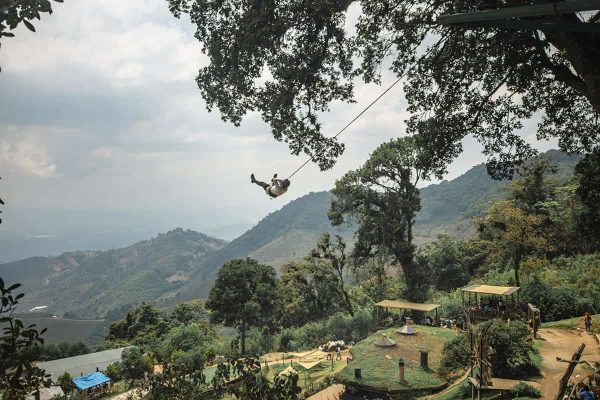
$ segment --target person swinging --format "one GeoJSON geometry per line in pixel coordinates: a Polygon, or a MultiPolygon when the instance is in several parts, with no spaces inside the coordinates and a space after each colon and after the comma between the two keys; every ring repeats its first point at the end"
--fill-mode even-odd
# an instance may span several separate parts
{"type": "Polygon", "coordinates": [[[264,182],[256,180],[254,174],[251,174],[251,182],[261,187],[265,190],[266,194],[273,198],[279,197],[285,193],[290,185],[289,179],[277,179],[277,174],[274,174],[270,185],[264,182]]]}

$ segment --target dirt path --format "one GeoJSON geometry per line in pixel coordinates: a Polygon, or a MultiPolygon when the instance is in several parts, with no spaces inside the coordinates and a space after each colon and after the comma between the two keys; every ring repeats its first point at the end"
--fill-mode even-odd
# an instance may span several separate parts
{"type": "Polygon", "coordinates": [[[308,398],[308,400],[340,400],[340,395],[344,390],[344,385],[339,384],[335,384],[330,386],[323,390],[308,398]]]}
{"type": "MultiPolygon", "coordinates": [[[[593,336],[573,330],[553,329],[540,329],[539,336],[542,343],[540,352],[542,357],[542,377],[540,381],[542,393],[542,399],[554,399],[561,379],[567,367],[566,363],[556,361],[556,356],[561,357],[566,359],[570,359],[572,355],[577,349],[578,345],[582,343],[586,345],[582,358],[591,361],[600,360],[600,353],[598,349],[598,344],[593,336]]],[[[584,367],[580,364],[572,375],[573,379],[577,375],[582,373],[584,367]]]]}

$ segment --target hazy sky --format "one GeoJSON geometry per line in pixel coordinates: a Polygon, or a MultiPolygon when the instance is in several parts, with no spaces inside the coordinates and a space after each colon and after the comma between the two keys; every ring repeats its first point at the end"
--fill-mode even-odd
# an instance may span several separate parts
{"type": "MultiPolygon", "coordinates": [[[[0,171],[0,191],[8,204],[39,208],[148,210],[159,209],[183,210],[201,215],[208,208],[241,210],[253,222],[291,200],[309,192],[329,189],[344,172],[359,166],[376,146],[388,138],[404,135],[405,103],[401,86],[396,87],[340,138],[348,148],[334,169],[322,173],[312,163],[296,176],[288,193],[280,199],[270,201],[259,188],[249,183],[251,171],[266,181],[275,171],[285,177],[307,158],[290,156],[286,145],[275,141],[266,125],[255,115],[248,116],[240,129],[222,122],[217,112],[208,113],[194,80],[199,67],[206,62],[193,35],[194,29],[187,19],[177,20],[170,14],[164,0],[68,0],[61,4],[53,2],[54,14],[45,16],[36,24],[37,34],[20,27],[15,38],[3,39],[0,55],[0,171]]],[[[336,104],[324,119],[325,132],[333,135],[384,89],[376,86],[358,85],[357,104],[336,104]]],[[[478,145],[467,140],[464,154],[452,165],[448,179],[456,177],[483,160],[478,145]]],[[[392,76],[385,75],[384,87],[392,81],[392,76]]]]}

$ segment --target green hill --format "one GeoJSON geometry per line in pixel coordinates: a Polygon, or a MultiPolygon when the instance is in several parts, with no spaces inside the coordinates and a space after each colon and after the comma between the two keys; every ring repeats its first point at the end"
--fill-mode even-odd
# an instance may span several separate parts
{"type": "MultiPolygon", "coordinates": [[[[219,267],[228,260],[250,256],[277,268],[288,261],[302,258],[313,248],[323,231],[340,234],[351,243],[353,232],[352,226],[332,227],[327,217],[330,199],[329,191],[308,194],[289,203],[279,210],[268,215],[251,229],[229,243],[193,231],[178,229],[151,240],[141,242],[127,248],[105,251],[89,251],[65,253],[57,257],[34,257],[0,266],[0,275],[8,282],[22,282],[27,295],[22,303],[24,309],[48,305],[48,310],[55,314],[70,312],[80,317],[104,317],[112,310],[144,301],[166,305],[207,296],[219,267]]],[[[414,232],[417,245],[433,240],[437,234],[444,232],[457,237],[466,237],[473,234],[471,219],[483,213],[490,203],[502,197],[505,183],[492,180],[487,174],[484,165],[477,165],[456,179],[428,186],[421,190],[422,210],[417,216],[414,232]]],[[[558,179],[563,180],[572,175],[573,168],[579,158],[556,151],[546,152],[559,167],[558,179]]]]}
{"type": "Polygon", "coordinates": [[[200,262],[205,254],[222,248],[226,242],[196,232],[177,229],[152,239],[141,242],[127,248],[104,251],[85,251],[65,253],[57,257],[37,257],[6,264],[0,266],[0,274],[6,282],[19,282],[23,284],[22,290],[28,294],[21,300],[20,313],[35,307],[47,306],[47,310],[53,314],[61,314],[68,312],[80,317],[102,317],[111,311],[130,304],[138,304],[143,301],[157,302],[174,293],[193,277],[201,267],[200,262]]]}

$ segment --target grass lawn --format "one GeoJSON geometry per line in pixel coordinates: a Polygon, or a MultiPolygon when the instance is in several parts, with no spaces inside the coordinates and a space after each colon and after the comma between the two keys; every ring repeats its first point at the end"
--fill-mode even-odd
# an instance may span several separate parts
{"type": "Polygon", "coordinates": [[[385,388],[389,390],[422,389],[443,385],[446,381],[435,372],[440,366],[443,344],[455,337],[454,331],[435,327],[416,326],[417,334],[413,336],[403,336],[395,332],[398,328],[391,328],[379,331],[360,342],[352,349],[354,360],[344,369],[336,375],[336,379],[342,382],[352,383],[377,388],[385,388]],[[395,347],[378,347],[374,343],[384,333],[397,342],[395,347]],[[423,370],[419,363],[421,349],[427,349],[429,353],[429,370],[423,370]],[[405,362],[405,378],[408,384],[399,384],[398,379],[398,362],[401,357],[405,362]],[[361,368],[363,377],[357,381],[354,376],[354,368],[361,368]]]}
{"type": "MultiPolygon", "coordinates": [[[[559,321],[545,322],[541,324],[541,328],[547,328],[570,329],[575,329],[578,325],[582,318],[582,316],[578,316],[570,319],[560,320],[559,321]]],[[[592,315],[592,321],[596,320],[600,320],[600,314],[595,314],[597,315],[592,315]]]]}

